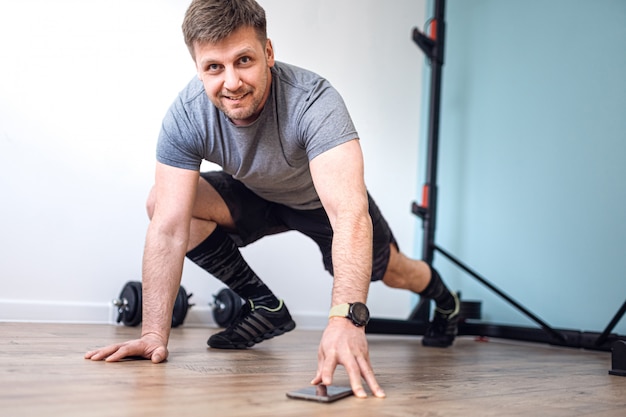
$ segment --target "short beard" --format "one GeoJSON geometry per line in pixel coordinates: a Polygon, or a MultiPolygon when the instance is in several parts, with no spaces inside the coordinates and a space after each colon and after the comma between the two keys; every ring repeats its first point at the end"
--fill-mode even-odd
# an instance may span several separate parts
{"type": "Polygon", "coordinates": [[[253,101],[249,106],[232,109],[225,106],[220,101],[217,107],[221,111],[232,121],[236,121],[238,120],[243,121],[247,120],[256,115],[262,98],[253,97],[253,101]]]}

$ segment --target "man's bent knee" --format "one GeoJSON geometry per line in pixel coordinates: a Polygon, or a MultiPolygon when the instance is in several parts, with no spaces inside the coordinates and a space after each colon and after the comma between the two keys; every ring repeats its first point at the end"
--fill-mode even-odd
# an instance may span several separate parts
{"type": "Polygon", "coordinates": [[[387,270],[383,278],[384,284],[392,288],[406,288],[407,280],[404,276],[393,271],[387,270]]]}
{"type": "Polygon", "coordinates": [[[383,277],[383,282],[388,286],[394,288],[403,288],[406,280],[402,273],[402,269],[400,264],[402,255],[394,244],[390,244],[390,251],[388,264],[387,268],[383,277]]]}

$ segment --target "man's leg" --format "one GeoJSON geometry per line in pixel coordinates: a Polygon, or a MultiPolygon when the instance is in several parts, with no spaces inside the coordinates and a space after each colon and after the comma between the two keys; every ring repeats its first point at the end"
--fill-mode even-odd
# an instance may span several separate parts
{"type": "Polygon", "coordinates": [[[407,289],[418,294],[423,297],[433,299],[436,304],[435,315],[423,339],[423,344],[427,346],[446,347],[452,344],[456,335],[460,303],[456,295],[450,292],[443,282],[436,270],[423,261],[408,258],[397,249],[396,245],[392,243],[390,249],[389,262],[383,280],[386,285],[394,288],[407,289]]]}
{"type": "MultiPolygon", "coordinates": [[[[192,216],[187,256],[193,262],[225,284],[246,301],[237,319],[224,331],[211,336],[208,343],[211,347],[222,348],[241,349],[293,329],[295,325],[284,303],[276,297],[249,266],[242,256],[239,249],[227,231],[237,232],[237,222],[233,219],[228,205],[214,187],[205,178],[200,178],[192,216]]],[[[150,216],[154,205],[154,197],[152,193],[148,200],[148,212],[150,216]]]]}
{"type": "Polygon", "coordinates": [[[243,258],[238,247],[225,230],[225,228],[235,231],[236,227],[226,203],[212,185],[200,177],[196,200],[192,214],[192,220],[190,230],[190,244],[187,253],[187,257],[203,269],[223,282],[244,300],[251,299],[256,306],[262,305],[272,309],[277,308],[280,302],[266,285],[260,279],[243,258]]]}
{"type": "MultiPolygon", "coordinates": [[[[226,204],[217,191],[204,179],[200,178],[195,204],[193,210],[187,256],[192,261],[228,286],[244,300],[251,299],[257,304],[273,308],[278,307],[279,301],[248,265],[242,257],[238,248],[223,228],[234,229],[234,222],[226,204]]],[[[151,218],[155,202],[153,192],[148,199],[148,213],[151,218]]]]}

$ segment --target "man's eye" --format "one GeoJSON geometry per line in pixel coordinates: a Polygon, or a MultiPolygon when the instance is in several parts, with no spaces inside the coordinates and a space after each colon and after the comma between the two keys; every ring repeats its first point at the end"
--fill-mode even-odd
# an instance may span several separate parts
{"type": "Polygon", "coordinates": [[[251,58],[246,56],[245,56],[241,58],[240,59],[240,63],[245,64],[249,63],[250,61],[251,63],[251,58]]]}
{"type": "Polygon", "coordinates": [[[220,71],[222,68],[223,67],[219,64],[209,64],[205,67],[204,68],[204,72],[208,72],[215,73],[220,72],[220,71]]]}

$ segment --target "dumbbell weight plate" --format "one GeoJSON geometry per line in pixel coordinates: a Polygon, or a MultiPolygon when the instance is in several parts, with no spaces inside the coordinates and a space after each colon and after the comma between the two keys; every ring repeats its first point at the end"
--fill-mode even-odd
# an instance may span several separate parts
{"type": "Polygon", "coordinates": [[[180,286],[175,303],[173,311],[172,320],[172,328],[177,327],[182,324],[186,316],[188,310],[190,306],[188,300],[193,294],[187,294],[184,287],[180,286]]]}
{"type": "Polygon", "coordinates": [[[466,301],[462,300],[461,302],[459,316],[460,320],[464,321],[468,319],[480,320],[482,316],[481,309],[481,301],[466,301]]]}
{"type": "Polygon", "coordinates": [[[214,321],[221,327],[227,327],[237,317],[242,305],[242,300],[238,295],[228,288],[224,288],[214,295],[213,314],[214,321]]]}
{"type": "MultiPolygon", "coordinates": [[[[138,326],[142,320],[142,283],[139,281],[130,281],[125,284],[118,299],[114,301],[118,307],[118,312],[117,323],[122,322],[124,325],[132,327],[138,326]]],[[[186,316],[190,305],[188,301],[192,294],[187,295],[185,289],[181,285],[178,292],[173,311],[172,320],[172,327],[176,327],[182,324],[186,316]]]]}
{"type": "Polygon", "coordinates": [[[117,323],[121,322],[127,326],[134,327],[140,324],[142,320],[142,291],[141,282],[135,281],[130,281],[125,284],[122,290],[117,301],[120,303],[118,310],[118,314],[117,323]]]}

